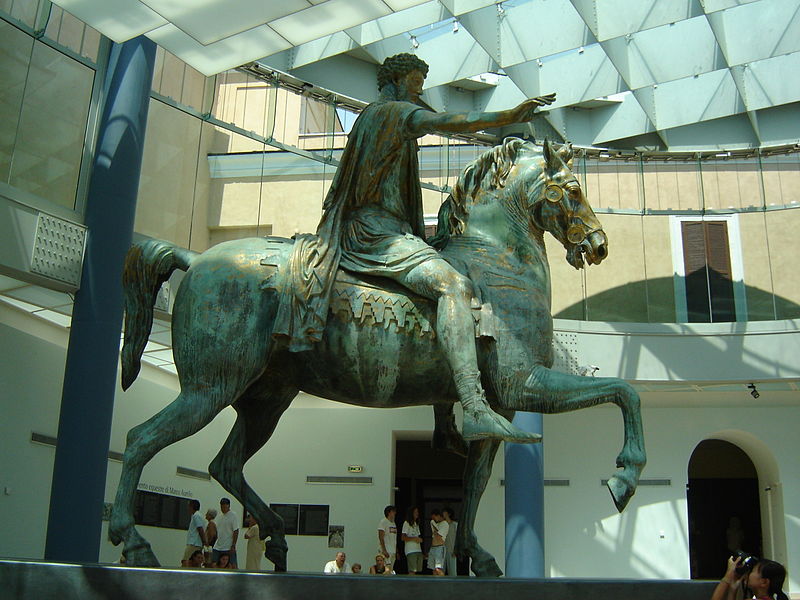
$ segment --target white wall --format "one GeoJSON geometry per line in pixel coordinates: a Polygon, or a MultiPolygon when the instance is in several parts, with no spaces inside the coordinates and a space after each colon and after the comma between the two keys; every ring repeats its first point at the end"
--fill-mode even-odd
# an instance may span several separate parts
{"type": "MultiPolygon", "coordinates": [[[[779,483],[780,499],[776,505],[775,528],[785,534],[786,556],[775,554],[789,569],[792,590],[800,591],[800,497],[797,392],[763,393],[759,402],[741,402],[731,393],[652,392],[643,394],[643,416],[649,461],[643,477],[672,479],[672,486],[641,487],[621,516],[599,480],[610,477],[622,440],[621,416],[617,408],[599,407],[569,414],[545,416],[545,477],[570,479],[570,486],[545,488],[546,562],[551,576],[588,577],[689,578],[685,483],[689,458],[697,443],[712,435],[758,439],[774,458],[779,482],[763,480],[760,485],[779,483]]],[[[375,548],[375,531],[383,506],[393,500],[393,437],[412,436],[432,428],[432,412],[427,407],[389,411],[353,408],[307,397],[301,398],[284,415],[271,442],[245,467],[248,480],[267,502],[331,504],[330,524],[345,525],[345,548],[349,560],[368,564],[375,548]],[[345,475],[347,464],[364,464],[365,474],[375,478],[372,486],[306,485],[305,475],[345,475]]],[[[55,436],[67,333],[8,307],[0,306],[0,387],[3,417],[0,427],[0,556],[42,557],[54,448],[30,443],[31,430],[55,436]],[[7,485],[11,495],[1,494],[7,485]]],[[[177,465],[205,471],[235,420],[229,408],[203,431],[162,451],[145,469],[141,482],[178,488],[199,499],[204,509],[226,494],[217,484],[175,475],[177,465]]],[[[175,378],[147,365],[130,391],[117,393],[111,449],[122,452],[126,430],[163,408],[176,394],[175,378]]],[[[482,503],[478,521],[479,540],[503,564],[503,471],[500,457],[482,503]]],[[[289,537],[289,569],[317,571],[334,554],[325,537],[289,537]]],[[[165,565],[177,565],[184,543],[184,532],[144,527],[140,528],[165,565]]],[[[112,502],[121,464],[109,461],[106,499],[112,502]]],[[[101,560],[116,561],[119,549],[104,541],[101,560]]],[[[764,457],[751,455],[761,476],[764,457]]]]}
{"type": "MultiPolygon", "coordinates": [[[[797,434],[798,415],[796,406],[732,407],[732,406],[685,408],[685,394],[674,394],[677,407],[649,407],[651,394],[643,394],[645,406],[643,413],[645,438],[648,452],[648,462],[643,478],[671,479],[671,486],[641,486],[622,515],[617,513],[608,492],[599,482],[612,473],[622,437],[620,412],[614,408],[602,407],[545,418],[545,475],[549,478],[570,478],[570,487],[546,487],[546,560],[552,576],[598,577],[689,578],[687,509],[685,486],[688,481],[687,468],[692,452],[700,441],[724,431],[729,438],[733,432],[752,435],[766,444],[776,460],[780,479],[785,520],[780,513],[775,515],[775,529],[785,527],[786,555],[777,552],[774,558],[787,566],[791,579],[791,589],[800,591],[800,518],[800,483],[797,479],[800,444],[797,434]]],[[[776,483],[763,479],[759,457],[751,455],[759,472],[759,487],[776,483]]],[[[763,518],[765,548],[769,548],[766,522],[763,518]]],[[[720,564],[720,577],[726,565],[720,564]]],[[[767,503],[762,492],[762,506],[767,503]]]]}

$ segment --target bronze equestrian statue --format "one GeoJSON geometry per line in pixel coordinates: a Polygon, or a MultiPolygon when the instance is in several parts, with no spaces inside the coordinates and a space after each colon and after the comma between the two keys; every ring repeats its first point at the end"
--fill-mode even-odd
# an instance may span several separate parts
{"type": "Polygon", "coordinates": [[[254,515],[266,540],[266,556],[279,572],[287,569],[287,549],[282,520],[249,486],[242,475],[245,462],[268,441],[279,419],[299,391],[350,404],[381,408],[432,404],[436,412],[438,436],[465,444],[453,425],[452,404],[461,401],[465,415],[462,430],[469,443],[464,478],[464,512],[456,543],[457,553],[470,558],[476,576],[500,576],[495,559],[479,545],[474,532],[475,514],[501,440],[532,443],[540,439],[515,428],[509,422],[516,410],[556,414],[612,401],[623,413],[624,443],[608,486],[618,510],[623,510],[634,493],[646,461],[638,395],[626,382],[615,378],[588,378],[551,371],[553,359],[550,277],[543,236],[548,231],[565,246],[567,260],[576,268],[599,263],[607,256],[607,239],[571,169],[572,146],[555,147],[509,138],[468,165],[440,210],[438,232],[429,246],[423,240],[415,138],[432,131],[472,131],[528,118],[536,107],[553,101],[553,96],[530,100],[509,111],[460,115],[430,113],[415,105],[427,67],[407,58],[392,57],[379,73],[382,99],[366,108],[357,121],[328,196],[317,236],[252,238],[222,243],[200,254],[157,240],[138,242],[130,249],[125,268],[126,311],[122,382],[125,389],[135,381],[151,325],[157,290],[176,268],[187,271],[173,304],[173,352],[182,391],[170,405],[128,433],[121,477],[109,529],[112,542],[123,542],[128,565],[159,565],[146,540],[134,529],[133,497],[144,465],[161,449],[200,430],[230,404],[239,415],[228,438],[208,469],[213,477],[254,515]]]}

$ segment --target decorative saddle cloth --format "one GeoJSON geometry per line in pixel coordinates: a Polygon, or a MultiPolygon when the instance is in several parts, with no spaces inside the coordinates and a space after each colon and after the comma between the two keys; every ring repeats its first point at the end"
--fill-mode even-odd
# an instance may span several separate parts
{"type": "MultiPolygon", "coordinates": [[[[414,335],[435,337],[436,301],[417,295],[391,279],[368,275],[352,273],[338,268],[332,291],[329,311],[332,316],[364,325],[377,326],[414,335]]],[[[291,252],[293,241],[285,238],[269,237],[268,254],[260,262],[266,268],[265,279],[262,288],[278,290],[284,283],[280,270],[291,252]]],[[[485,336],[494,337],[493,317],[490,304],[480,305],[476,303],[471,307],[476,327],[476,337],[485,336]]]]}

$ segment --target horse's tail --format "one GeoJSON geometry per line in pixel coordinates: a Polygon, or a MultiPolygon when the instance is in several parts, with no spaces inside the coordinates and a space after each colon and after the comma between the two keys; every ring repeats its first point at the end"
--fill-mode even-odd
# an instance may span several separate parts
{"type": "Polygon", "coordinates": [[[155,302],[159,289],[175,269],[188,270],[197,253],[179,247],[169,242],[152,239],[147,239],[133,243],[126,257],[123,274],[125,316],[124,325],[124,342],[122,350],[122,389],[127,390],[139,374],[141,366],[141,357],[147,342],[152,326],[155,302]]]}

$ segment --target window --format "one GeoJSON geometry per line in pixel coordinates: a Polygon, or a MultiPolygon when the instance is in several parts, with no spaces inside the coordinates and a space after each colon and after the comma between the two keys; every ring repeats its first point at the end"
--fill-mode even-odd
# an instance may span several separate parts
{"type": "Polygon", "coordinates": [[[746,318],[746,312],[741,255],[738,239],[738,223],[737,214],[723,217],[673,217],[673,260],[676,282],[675,289],[677,322],[728,322],[746,318]]]}
{"type": "Polygon", "coordinates": [[[190,516],[187,498],[145,491],[137,490],[135,494],[134,518],[136,524],[156,527],[186,530],[189,524],[190,516]]]}
{"type": "Polygon", "coordinates": [[[328,536],[329,515],[330,509],[329,505],[280,504],[270,504],[270,508],[283,518],[285,534],[292,535],[328,536]]]}
{"type": "Polygon", "coordinates": [[[685,221],[681,223],[683,247],[687,310],[689,322],[714,322],[735,320],[735,311],[727,226],[726,222],[685,221]]]}

